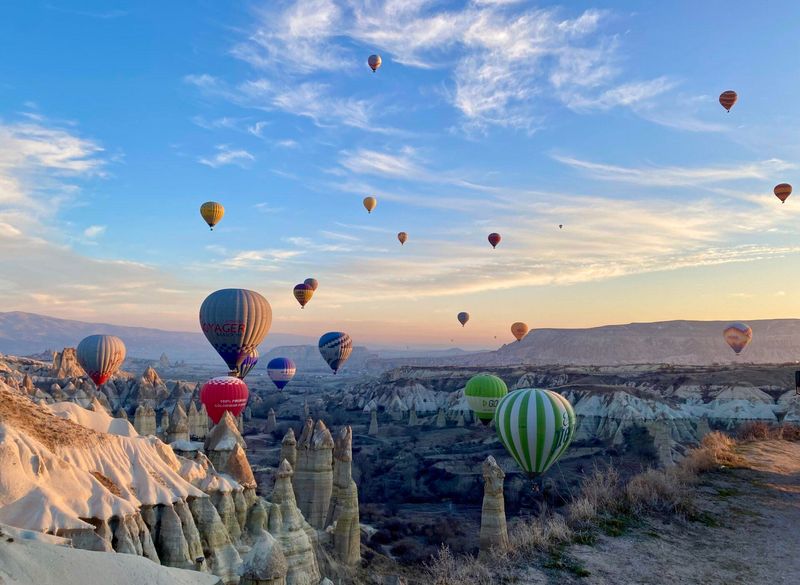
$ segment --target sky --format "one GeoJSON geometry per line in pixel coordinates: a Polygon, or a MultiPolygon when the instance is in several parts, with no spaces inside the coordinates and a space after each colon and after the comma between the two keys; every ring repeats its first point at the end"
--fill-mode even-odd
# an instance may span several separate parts
{"type": "Polygon", "coordinates": [[[775,0],[768,11],[744,2],[624,2],[538,3],[510,0],[304,0],[248,2],[195,2],[30,0],[5,3],[0,24],[0,289],[0,310],[32,311],[57,317],[196,331],[197,311],[204,297],[218,288],[243,287],[262,292],[273,307],[273,331],[316,337],[329,330],[347,330],[359,345],[489,348],[511,340],[510,323],[520,320],[537,329],[676,319],[737,319],[799,317],[800,192],[783,204],[771,193],[775,183],[800,183],[800,119],[797,106],[800,5],[775,0]],[[226,216],[212,233],[202,221],[198,206],[209,199],[223,203],[226,216]],[[304,311],[292,297],[292,286],[313,275],[321,287],[304,311]],[[716,99],[726,89],[736,89],[740,100],[728,114],[716,99]],[[373,75],[366,62],[372,52],[382,55],[383,66],[373,75]],[[360,203],[367,194],[378,198],[377,209],[368,215],[360,203]],[[495,251],[486,240],[491,231],[504,237],[495,251]],[[465,329],[455,319],[459,310],[472,315],[465,329]],[[399,230],[409,233],[404,247],[395,239],[399,230]]]}

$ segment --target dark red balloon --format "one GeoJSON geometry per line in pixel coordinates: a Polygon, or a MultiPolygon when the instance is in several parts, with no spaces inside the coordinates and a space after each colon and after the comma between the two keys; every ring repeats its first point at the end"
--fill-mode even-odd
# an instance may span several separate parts
{"type": "Polygon", "coordinates": [[[227,410],[235,417],[241,414],[247,404],[249,393],[248,387],[244,381],[238,378],[230,376],[222,376],[210,380],[203,385],[200,394],[200,400],[205,406],[209,416],[216,425],[227,410]]]}
{"type": "Polygon", "coordinates": [[[492,245],[493,249],[500,243],[501,239],[501,238],[500,234],[496,233],[492,233],[488,235],[488,240],[491,245],[492,245]]]}

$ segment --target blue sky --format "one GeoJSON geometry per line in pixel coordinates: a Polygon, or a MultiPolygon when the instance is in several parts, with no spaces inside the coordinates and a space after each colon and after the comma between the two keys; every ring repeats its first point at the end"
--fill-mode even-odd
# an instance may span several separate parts
{"type": "Polygon", "coordinates": [[[5,309],[31,310],[57,316],[192,330],[201,299],[218,287],[243,286],[264,292],[275,310],[274,330],[312,335],[342,327],[365,343],[445,345],[484,347],[507,339],[510,322],[569,327],[672,318],[744,319],[797,316],[797,202],[791,197],[783,207],[771,193],[774,183],[792,182],[798,171],[797,63],[800,8],[791,2],[770,2],[770,11],[730,2],[534,3],[521,1],[325,0],[250,3],[52,2],[7,4],[0,25],[0,220],[0,298],[5,309]],[[224,203],[227,215],[212,234],[204,227],[197,208],[209,198],[224,203]],[[290,288],[310,275],[322,282],[317,295],[301,313],[290,288]],[[717,95],[728,88],[739,92],[740,100],[729,115],[717,104],[717,95]],[[373,75],[365,62],[373,51],[383,55],[383,67],[373,75]],[[369,216],[360,205],[364,195],[378,196],[378,209],[369,216]],[[463,309],[474,316],[463,332],[454,318],[463,309]],[[494,252],[485,240],[492,230],[505,238],[494,252]],[[410,240],[402,249],[394,237],[402,229],[410,240]]]}

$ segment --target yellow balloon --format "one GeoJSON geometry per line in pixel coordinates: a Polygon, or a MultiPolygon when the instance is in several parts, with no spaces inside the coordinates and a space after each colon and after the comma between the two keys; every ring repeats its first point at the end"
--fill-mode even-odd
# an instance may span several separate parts
{"type": "Polygon", "coordinates": [[[529,329],[526,323],[520,322],[516,322],[511,325],[511,331],[517,341],[521,341],[527,334],[529,329]]]}
{"type": "Polygon", "coordinates": [[[217,223],[221,220],[224,215],[224,207],[219,203],[211,201],[201,204],[200,211],[202,217],[212,230],[217,223]]]}
{"type": "Polygon", "coordinates": [[[372,210],[374,210],[377,204],[377,198],[370,196],[363,199],[363,204],[368,213],[371,213],[372,210]]]}

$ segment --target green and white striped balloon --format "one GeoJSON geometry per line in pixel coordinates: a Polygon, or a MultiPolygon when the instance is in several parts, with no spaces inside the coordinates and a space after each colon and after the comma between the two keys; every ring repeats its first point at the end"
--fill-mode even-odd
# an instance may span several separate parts
{"type": "Polygon", "coordinates": [[[568,400],[554,391],[542,389],[519,389],[508,394],[499,401],[495,415],[495,424],[499,438],[511,455],[525,472],[534,477],[546,471],[565,451],[573,437],[576,426],[576,417],[572,407],[568,400]]]}

